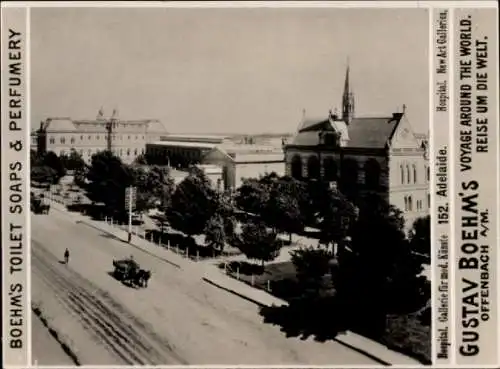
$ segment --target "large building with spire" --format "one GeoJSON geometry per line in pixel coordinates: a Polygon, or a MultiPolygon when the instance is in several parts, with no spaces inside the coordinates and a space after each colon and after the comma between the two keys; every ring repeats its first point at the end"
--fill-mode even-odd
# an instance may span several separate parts
{"type": "Polygon", "coordinates": [[[429,214],[430,202],[429,180],[430,173],[426,138],[416,134],[406,116],[406,105],[399,111],[386,116],[364,117],[356,117],[354,95],[350,84],[349,67],[347,67],[342,102],[341,115],[331,111],[323,117],[315,118],[307,117],[304,110],[301,124],[290,143],[284,146],[286,169],[287,174],[298,179],[324,181],[336,187],[355,202],[359,201],[366,192],[376,192],[404,212],[407,227],[410,227],[415,219],[429,214]]]}
{"type": "Polygon", "coordinates": [[[131,162],[138,156],[145,153],[146,143],[158,141],[167,131],[161,122],[155,119],[139,120],[121,120],[116,108],[107,118],[102,107],[98,112],[96,119],[92,120],[74,120],[68,117],[52,117],[42,121],[37,129],[31,132],[31,148],[43,152],[53,151],[58,155],[68,154],[72,150],[76,150],[87,162],[97,151],[110,150],[127,163],[131,162]]]}

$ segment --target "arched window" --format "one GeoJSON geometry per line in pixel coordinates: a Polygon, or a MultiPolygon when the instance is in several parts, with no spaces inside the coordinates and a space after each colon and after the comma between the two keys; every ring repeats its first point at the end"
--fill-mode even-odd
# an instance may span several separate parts
{"type": "Polygon", "coordinates": [[[71,144],[74,144],[75,142],[75,138],[73,137],[72,136],[70,140],[71,144]]]}
{"type": "Polygon", "coordinates": [[[404,210],[407,211],[408,211],[408,196],[404,196],[404,210]]]}
{"type": "Polygon", "coordinates": [[[135,148],[134,151],[134,155],[137,155],[137,148],[135,148]]]}
{"type": "Polygon", "coordinates": [[[337,169],[337,165],[335,161],[332,157],[328,157],[323,160],[324,176],[324,178],[328,181],[336,181],[338,177],[337,169]]]}
{"type": "Polygon", "coordinates": [[[380,183],[380,166],[378,162],[374,159],[370,159],[365,163],[364,167],[365,177],[365,184],[367,188],[372,189],[376,189],[379,187],[380,183]]]}
{"type": "Polygon", "coordinates": [[[430,169],[427,165],[426,170],[427,182],[431,181],[430,180],[430,169]]]}
{"type": "Polygon", "coordinates": [[[50,144],[55,144],[55,140],[52,136],[49,140],[50,144]]]}
{"type": "Polygon", "coordinates": [[[415,164],[413,164],[413,179],[414,183],[417,183],[417,169],[415,164]]]}
{"type": "Polygon", "coordinates": [[[403,165],[400,165],[400,170],[401,180],[401,184],[404,184],[405,183],[404,178],[404,170],[403,165]]]}
{"type": "Polygon", "coordinates": [[[60,143],[63,144],[65,144],[65,137],[61,137],[60,139],[60,143]]]}
{"type": "Polygon", "coordinates": [[[414,210],[412,208],[412,196],[410,196],[412,195],[408,196],[408,210],[410,211],[414,210]]]}
{"type": "Polygon", "coordinates": [[[307,166],[308,168],[308,178],[311,179],[319,179],[320,177],[320,163],[318,157],[314,155],[313,155],[308,158],[307,166]]]}
{"type": "Polygon", "coordinates": [[[407,181],[406,183],[409,184],[410,182],[410,169],[409,165],[406,165],[407,179],[406,177],[407,181]]]}
{"type": "Polygon", "coordinates": [[[81,142],[82,140],[83,142],[84,137],[82,134],[80,137],[81,142]]]}

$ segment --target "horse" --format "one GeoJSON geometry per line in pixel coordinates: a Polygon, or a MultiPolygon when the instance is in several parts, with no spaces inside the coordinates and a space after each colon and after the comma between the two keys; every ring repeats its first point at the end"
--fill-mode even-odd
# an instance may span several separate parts
{"type": "Polygon", "coordinates": [[[149,279],[151,278],[151,271],[147,270],[142,270],[142,282],[144,283],[144,287],[146,287],[147,289],[149,279]]]}

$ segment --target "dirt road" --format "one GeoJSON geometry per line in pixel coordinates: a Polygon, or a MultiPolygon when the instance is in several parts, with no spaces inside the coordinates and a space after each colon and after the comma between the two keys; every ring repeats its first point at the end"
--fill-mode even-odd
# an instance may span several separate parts
{"type": "Polygon", "coordinates": [[[47,327],[42,322],[33,312],[32,315],[32,349],[33,355],[32,359],[35,366],[42,365],[47,366],[45,365],[70,367],[75,365],[71,358],[65,353],[61,346],[50,334],[47,327]]]}
{"type": "Polygon", "coordinates": [[[258,364],[279,365],[369,365],[378,364],[369,358],[335,342],[320,343],[311,339],[287,338],[277,327],[263,323],[263,319],[255,305],[202,282],[196,273],[181,270],[84,225],[78,224],[66,214],[54,210],[50,215],[32,215],[32,260],[33,278],[38,280],[33,285],[34,293],[58,303],[60,314],[67,314],[68,332],[80,352],[91,353],[88,364],[101,364],[116,360],[116,364],[127,364],[254,365],[258,364]],[[110,276],[113,259],[131,256],[143,267],[153,272],[148,289],[135,289],[125,286],[110,276]],[[70,262],[67,266],[60,263],[66,246],[70,249],[70,262]],[[88,333],[96,343],[92,348],[77,328],[88,333]],[[113,355],[104,359],[100,355],[113,355]]]}
{"type": "Polygon", "coordinates": [[[62,263],[41,244],[33,239],[32,244],[32,271],[35,277],[43,281],[64,308],[74,316],[78,318],[84,329],[93,334],[97,340],[103,344],[109,352],[113,353],[121,364],[136,365],[184,364],[169,348],[167,343],[162,341],[157,335],[146,328],[127,311],[96,286],[62,263]]]}

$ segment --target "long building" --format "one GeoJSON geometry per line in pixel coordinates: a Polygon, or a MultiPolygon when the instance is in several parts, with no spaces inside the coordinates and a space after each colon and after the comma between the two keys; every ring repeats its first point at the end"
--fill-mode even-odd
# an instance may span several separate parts
{"type": "Polygon", "coordinates": [[[156,142],[146,144],[146,156],[149,164],[166,165],[178,169],[185,169],[192,165],[216,166],[222,169],[222,187],[227,190],[234,190],[240,186],[244,178],[253,178],[272,172],[283,175],[285,171],[284,155],[281,146],[246,144],[236,144],[225,137],[211,136],[199,136],[169,135],[156,142]]]}
{"type": "Polygon", "coordinates": [[[95,153],[109,148],[126,163],[130,163],[140,155],[145,153],[146,143],[158,141],[167,131],[161,122],[155,119],[133,120],[122,120],[118,117],[118,113],[115,109],[109,118],[105,117],[101,108],[95,120],[74,120],[68,117],[51,117],[41,122],[38,128],[31,133],[31,148],[43,152],[53,151],[58,155],[63,155],[75,150],[82,155],[83,159],[88,162],[95,153]]]}
{"type": "Polygon", "coordinates": [[[406,226],[410,227],[415,219],[429,214],[430,205],[428,147],[425,135],[415,133],[406,116],[406,106],[401,111],[384,116],[366,117],[355,117],[354,96],[350,90],[349,69],[347,69],[342,104],[342,113],[338,115],[331,112],[323,117],[309,119],[304,115],[298,130],[291,142],[284,146],[287,174],[302,180],[322,180],[334,185],[355,202],[360,200],[368,191],[380,194],[391,204],[403,211],[406,221],[406,226]]]}

